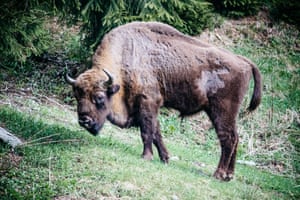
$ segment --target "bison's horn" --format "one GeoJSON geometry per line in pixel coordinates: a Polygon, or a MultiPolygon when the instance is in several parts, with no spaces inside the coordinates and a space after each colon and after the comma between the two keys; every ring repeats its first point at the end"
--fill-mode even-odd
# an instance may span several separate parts
{"type": "Polygon", "coordinates": [[[104,69],[103,68],[104,73],[108,76],[108,80],[103,84],[108,87],[112,85],[113,83],[113,78],[111,74],[107,71],[104,69]]]}
{"type": "Polygon", "coordinates": [[[66,82],[70,84],[70,85],[74,85],[76,81],[76,80],[72,78],[71,78],[66,72],[65,77],[66,82]]]}

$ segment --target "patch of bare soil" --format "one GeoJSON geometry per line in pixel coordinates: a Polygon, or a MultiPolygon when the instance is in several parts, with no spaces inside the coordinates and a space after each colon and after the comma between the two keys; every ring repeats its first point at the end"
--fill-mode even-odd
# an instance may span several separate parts
{"type": "MultiPolygon", "coordinates": [[[[263,10],[265,11],[261,11],[255,16],[248,17],[237,20],[226,20],[220,27],[216,28],[212,31],[208,30],[204,31],[198,38],[209,43],[218,45],[219,46],[223,46],[226,48],[234,46],[240,41],[249,38],[262,45],[266,45],[270,42],[272,38],[277,37],[282,37],[284,33],[283,33],[281,29],[273,23],[267,10],[263,10]]],[[[297,41],[293,47],[295,51],[300,51],[300,41],[297,41]]],[[[286,27],[292,27],[291,25],[285,24],[280,25],[286,27]]],[[[294,33],[297,34],[298,30],[294,33]]]]}
{"type": "Polygon", "coordinates": [[[66,195],[64,196],[58,196],[53,199],[54,200],[87,200],[84,198],[79,198],[66,195]]]}
{"type": "Polygon", "coordinates": [[[4,175],[6,173],[10,170],[18,167],[22,160],[22,156],[16,154],[12,151],[13,152],[10,152],[0,156],[0,176],[4,175]]]}
{"type": "Polygon", "coordinates": [[[0,87],[0,106],[2,105],[3,106],[7,105],[8,106],[13,107],[18,110],[28,112],[30,113],[30,110],[34,111],[34,105],[32,108],[28,107],[28,102],[30,101],[37,104],[50,106],[54,106],[58,107],[62,109],[66,109],[74,111],[74,107],[63,103],[61,101],[56,95],[52,95],[47,96],[42,94],[37,93],[31,88],[30,87],[26,88],[18,88],[13,84],[9,83],[9,84],[4,87],[6,88],[1,89],[0,87]]]}

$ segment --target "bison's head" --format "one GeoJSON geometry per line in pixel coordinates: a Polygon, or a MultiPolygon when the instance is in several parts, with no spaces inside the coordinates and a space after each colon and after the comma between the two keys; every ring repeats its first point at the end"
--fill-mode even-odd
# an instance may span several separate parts
{"type": "Polygon", "coordinates": [[[78,120],[80,125],[89,131],[92,135],[97,135],[99,131],[102,127],[107,117],[110,113],[111,102],[112,96],[119,90],[120,86],[114,83],[113,78],[111,74],[105,70],[101,71],[96,69],[90,69],[84,73],[79,76],[76,80],[66,75],[66,80],[69,84],[73,86],[74,95],[77,101],[78,120]]]}

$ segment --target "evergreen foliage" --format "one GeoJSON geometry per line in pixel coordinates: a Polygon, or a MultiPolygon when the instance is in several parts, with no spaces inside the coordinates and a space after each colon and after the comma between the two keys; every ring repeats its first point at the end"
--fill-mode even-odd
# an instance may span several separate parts
{"type": "Polygon", "coordinates": [[[82,27],[83,32],[87,33],[85,40],[89,46],[95,47],[98,44],[105,33],[115,27],[132,21],[160,21],[171,25],[183,32],[194,35],[200,33],[204,28],[212,26],[212,8],[211,4],[203,0],[113,0],[109,1],[103,0],[92,0],[88,1],[82,0],[74,0],[79,2],[80,6],[79,7],[72,6],[68,13],[72,12],[74,16],[78,15],[78,8],[80,9],[81,16],[83,20],[82,27]]]}
{"type": "Polygon", "coordinates": [[[300,26],[300,14],[299,9],[300,11],[300,5],[299,1],[291,0],[267,0],[266,4],[270,6],[272,16],[276,19],[282,19],[287,22],[293,24],[295,24],[298,28],[299,30],[300,26]]]}
{"type": "Polygon", "coordinates": [[[230,17],[237,18],[255,14],[258,11],[260,4],[258,0],[210,0],[208,1],[212,2],[216,10],[222,14],[223,14],[230,17]]]}
{"type": "Polygon", "coordinates": [[[47,3],[42,1],[39,2],[34,0],[21,2],[17,0],[2,0],[2,3],[0,5],[0,36],[1,34],[0,41],[0,65],[5,65],[2,63],[9,63],[13,64],[16,62],[24,62],[29,56],[34,55],[38,55],[48,48],[51,39],[47,31],[44,26],[44,23],[49,13],[47,9],[47,3]]]}

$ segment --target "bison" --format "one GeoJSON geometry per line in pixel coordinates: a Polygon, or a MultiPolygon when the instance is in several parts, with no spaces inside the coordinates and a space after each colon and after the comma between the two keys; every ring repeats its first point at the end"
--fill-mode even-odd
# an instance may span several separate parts
{"type": "Polygon", "coordinates": [[[66,75],[67,82],[72,85],[77,104],[79,124],[92,134],[96,136],[106,120],[122,128],[127,128],[133,126],[139,127],[143,144],[142,158],[151,160],[153,156],[152,143],[157,149],[161,162],[168,163],[169,157],[168,151],[163,142],[157,117],[162,106],[179,111],[181,117],[193,115],[203,110],[207,113],[216,131],[221,147],[221,155],[218,166],[214,174],[217,179],[228,181],[233,178],[238,142],[236,119],[251,78],[254,77],[254,89],[248,111],[252,111],[257,108],[261,100],[261,74],[255,65],[247,59],[223,49],[211,45],[181,33],[171,26],[157,22],[133,22],[115,28],[105,35],[92,58],[92,67],[74,79],[66,75]]]}

